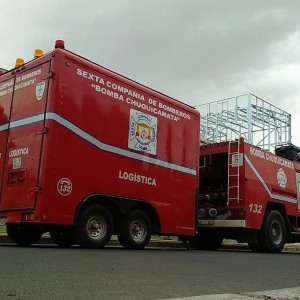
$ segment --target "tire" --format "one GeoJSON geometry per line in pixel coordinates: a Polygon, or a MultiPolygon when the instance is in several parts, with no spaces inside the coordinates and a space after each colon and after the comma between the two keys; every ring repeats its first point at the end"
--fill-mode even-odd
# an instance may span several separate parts
{"type": "Polygon", "coordinates": [[[79,221],[77,225],[77,238],[79,245],[85,248],[102,248],[109,242],[113,232],[113,219],[111,214],[108,209],[103,206],[99,205],[91,205],[84,210],[80,217],[79,221]]]}
{"type": "Polygon", "coordinates": [[[50,231],[50,235],[54,243],[55,243],[61,247],[65,247],[66,248],[76,244],[76,238],[74,230],[74,228],[70,227],[61,227],[53,229],[50,231]]]}
{"type": "Polygon", "coordinates": [[[194,242],[194,246],[196,250],[209,250],[213,251],[216,250],[221,247],[223,240],[223,234],[219,231],[203,228],[199,230],[198,236],[195,237],[194,242]]]}
{"type": "Polygon", "coordinates": [[[280,212],[275,210],[267,211],[263,222],[262,227],[258,234],[259,245],[265,252],[276,253],[280,253],[282,250],[286,241],[286,228],[284,220],[280,212]]]}
{"type": "Polygon", "coordinates": [[[140,250],[145,248],[148,244],[151,238],[152,230],[152,224],[150,219],[148,215],[144,211],[138,210],[134,210],[127,215],[122,219],[118,225],[117,235],[120,243],[124,248],[129,249],[135,249],[140,250]]]}
{"type": "Polygon", "coordinates": [[[41,237],[43,232],[39,230],[37,225],[35,224],[6,224],[7,234],[10,240],[20,246],[28,246],[35,243],[39,241],[41,237]]]}

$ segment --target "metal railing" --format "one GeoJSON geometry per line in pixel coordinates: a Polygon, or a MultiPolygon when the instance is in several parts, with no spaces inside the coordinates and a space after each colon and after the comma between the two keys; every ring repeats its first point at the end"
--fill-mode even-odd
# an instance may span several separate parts
{"type": "Polygon", "coordinates": [[[195,106],[201,113],[200,137],[206,143],[212,143],[224,141],[234,140],[240,137],[244,137],[247,143],[253,144],[264,149],[273,150],[278,145],[291,143],[291,115],[288,113],[252,94],[247,94],[220,100],[195,106]]]}

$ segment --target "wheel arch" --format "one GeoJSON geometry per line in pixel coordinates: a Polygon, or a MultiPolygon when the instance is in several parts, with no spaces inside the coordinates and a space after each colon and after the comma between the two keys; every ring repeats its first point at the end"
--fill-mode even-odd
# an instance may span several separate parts
{"type": "Polygon", "coordinates": [[[267,211],[275,210],[279,212],[282,216],[284,220],[287,232],[287,235],[290,231],[290,229],[288,217],[286,211],[285,205],[280,203],[273,202],[269,202],[266,208],[265,214],[265,216],[267,211]]]}
{"type": "Polygon", "coordinates": [[[100,204],[106,207],[111,213],[115,221],[119,219],[124,215],[128,214],[130,211],[138,209],[143,211],[148,214],[151,220],[153,228],[153,234],[159,234],[161,229],[160,220],[157,212],[155,208],[148,202],[144,200],[134,199],[96,193],[86,196],[80,203],[75,211],[73,223],[76,225],[82,212],[89,206],[95,204],[100,204]]]}
{"type": "Polygon", "coordinates": [[[160,234],[161,230],[161,226],[159,217],[157,212],[155,208],[147,202],[143,201],[138,201],[134,203],[131,210],[141,210],[145,212],[150,217],[152,224],[152,233],[155,234],[160,234]]]}
{"type": "Polygon", "coordinates": [[[117,208],[111,200],[111,197],[108,197],[104,195],[98,194],[91,194],[84,198],[77,207],[75,212],[74,217],[73,223],[76,225],[78,223],[81,213],[88,207],[95,204],[100,204],[104,206],[109,209],[113,216],[118,216],[120,213],[117,208]]]}

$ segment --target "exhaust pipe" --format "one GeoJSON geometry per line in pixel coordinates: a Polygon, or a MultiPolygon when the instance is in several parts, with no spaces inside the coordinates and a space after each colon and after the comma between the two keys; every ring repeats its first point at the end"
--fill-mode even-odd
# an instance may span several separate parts
{"type": "Polygon", "coordinates": [[[214,208],[210,208],[208,212],[209,216],[214,217],[218,214],[217,210],[214,208]]]}

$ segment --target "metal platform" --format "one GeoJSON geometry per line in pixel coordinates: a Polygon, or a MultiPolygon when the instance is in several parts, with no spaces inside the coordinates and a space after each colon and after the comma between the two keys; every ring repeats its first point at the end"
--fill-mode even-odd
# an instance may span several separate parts
{"type": "Polygon", "coordinates": [[[283,144],[291,144],[291,115],[288,113],[252,94],[246,94],[238,96],[199,105],[195,107],[200,111],[201,117],[200,135],[202,143],[212,143],[233,140],[243,136],[247,143],[253,144],[261,148],[273,151],[276,146],[283,144]]]}

